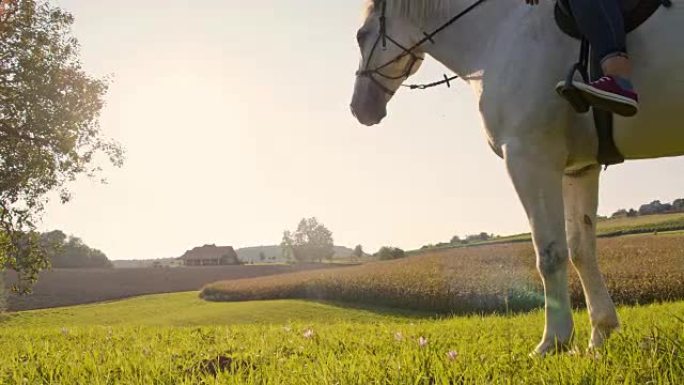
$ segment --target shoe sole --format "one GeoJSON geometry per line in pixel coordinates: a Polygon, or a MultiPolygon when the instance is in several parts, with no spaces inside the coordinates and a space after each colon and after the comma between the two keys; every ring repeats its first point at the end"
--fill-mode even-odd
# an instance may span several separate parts
{"type": "Polygon", "coordinates": [[[611,112],[624,117],[631,117],[637,114],[638,110],[638,103],[630,98],[600,90],[581,82],[573,82],[573,84],[582,94],[585,100],[591,105],[596,108],[611,112]]]}

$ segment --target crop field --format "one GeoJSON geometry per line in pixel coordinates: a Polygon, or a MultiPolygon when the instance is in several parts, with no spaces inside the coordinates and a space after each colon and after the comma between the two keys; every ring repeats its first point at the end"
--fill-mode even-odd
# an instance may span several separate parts
{"type": "Polygon", "coordinates": [[[540,336],[544,315],[539,311],[523,314],[457,317],[437,317],[424,313],[398,312],[383,308],[344,308],[333,304],[293,300],[232,303],[210,303],[203,301],[194,292],[150,296],[108,303],[14,313],[0,322],[0,384],[341,384],[684,384],[684,302],[619,308],[623,330],[611,339],[605,349],[589,353],[585,351],[589,331],[586,312],[575,313],[577,327],[576,350],[543,358],[527,356],[540,336]]]}
{"type": "MultiPolygon", "coordinates": [[[[170,268],[92,269],[57,269],[42,272],[32,294],[27,296],[11,295],[8,300],[9,310],[15,311],[90,303],[124,298],[146,294],[165,293],[197,290],[205,284],[219,280],[228,280],[255,277],[325,268],[337,267],[340,265],[324,264],[274,265],[218,266],[214,267],[170,268]]],[[[13,274],[8,274],[8,285],[17,279],[13,274]]]]}
{"type": "MultiPolygon", "coordinates": [[[[396,261],[372,263],[335,271],[316,271],[287,274],[270,277],[219,282],[206,286],[202,292],[203,298],[215,301],[230,301],[276,299],[320,299],[450,313],[523,311],[541,306],[543,302],[541,283],[536,270],[533,246],[527,242],[441,250],[396,261]]],[[[656,301],[684,299],[684,236],[661,234],[608,238],[599,240],[599,260],[613,298],[620,304],[643,304],[656,301]]],[[[576,307],[583,304],[581,284],[571,267],[571,297],[576,307]]]]}

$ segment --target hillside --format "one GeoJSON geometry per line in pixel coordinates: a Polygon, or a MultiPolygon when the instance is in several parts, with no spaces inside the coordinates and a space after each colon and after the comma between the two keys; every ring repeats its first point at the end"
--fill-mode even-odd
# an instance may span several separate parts
{"type": "MultiPolygon", "coordinates": [[[[421,310],[462,313],[519,310],[528,310],[542,305],[541,282],[535,267],[535,257],[532,245],[528,242],[490,245],[476,247],[443,249],[393,261],[368,263],[363,265],[334,271],[323,270],[280,275],[272,277],[219,282],[206,286],[201,293],[204,299],[216,301],[232,301],[297,298],[334,300],[372,305],[382,305],[421,310]]],[[[662,234],[599,239],[599,262],[615,301],[623,304],[646,303],[655,301],[684,299],[684,236],[662,234]]],[[[580,282],[571,268],[571,295],[575,305],[581,305],[584,301],[580,282]]]]}
{"type": "MultiPolygon", "coordinates": [[[[597,236],[600,238],[612,237],[624,235],[653,233],[658,232],[677,231],[684,230],[684,213],[671,213],[669,214],[663,214],[645,215],[634,217],[625,217],[605,219],[598,222],[597,227],[597,236]]],[[[498,236],[486,241],[482,241],[470,242],[466,244],[455,244],[441,243],[408,252],[414,255],[424,252],[426,250],[433,250],[486,245],[511,243],[520,242],[526,242],[531,240],[531,233],[523,233],[514,235],[502,236],[498,236]]]]}

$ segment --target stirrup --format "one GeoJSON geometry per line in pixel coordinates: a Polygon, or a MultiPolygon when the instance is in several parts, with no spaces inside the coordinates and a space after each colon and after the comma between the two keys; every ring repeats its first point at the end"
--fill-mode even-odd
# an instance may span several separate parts
{"type": "Polygon", "coordinates": [[[579,61],[572,66],[565,79],[565,83],[561,88],[557,89],[559,95],[568,101],[576,112],[583,114],[588,112],[591,106],[584,98],[581,92],[573,84],[575,73],[579,73],[585,83],[588,83],[589,78],[588,73],[589,47],[589,42],[585,39],[583,39],[581,44],[579,61]]]}

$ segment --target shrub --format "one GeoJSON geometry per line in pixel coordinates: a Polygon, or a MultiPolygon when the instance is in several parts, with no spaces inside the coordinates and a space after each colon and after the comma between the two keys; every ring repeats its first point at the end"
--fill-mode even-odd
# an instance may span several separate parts
{"type": "Polygon", "coordinates": [[[405,253],[403,249],[392,247],[381,247],[376,255],[379,260],[390,260],[403,258],[405,257],[405,253]]]}

